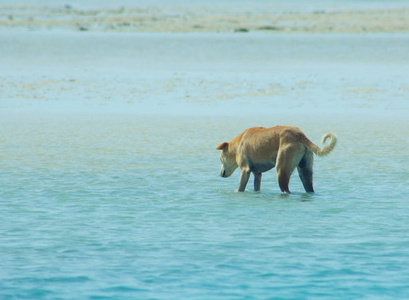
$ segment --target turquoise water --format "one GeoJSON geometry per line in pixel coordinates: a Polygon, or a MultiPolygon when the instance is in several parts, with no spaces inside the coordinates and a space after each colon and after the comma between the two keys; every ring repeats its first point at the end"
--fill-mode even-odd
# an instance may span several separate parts
{"type": "Polygon", "coordinates": [[[409,191],[408,44],[408,34],[307,35],[231,34],[132,34],[53,31],[29,32],[1,32],[0,55],[0,225],[0,299],[378,299],[409,299],[409,191]],[[298,125],[314,143],[318,143],[324,133],[333,132],[340,141],[331,155],[315,160],[314,195],[305,194],[297,174],[290,181],[291,195],[280,195],[274,169],[264,175],[260,192],[237,193],[239,172],[227,179],[218,177],[220,166],[217,145],[234,137],[250,126],[273,126],[279,124],[298,125]]]}
{"type": "MultiPolygon", "coordinates": [[[[408,121],[385,119],[383,125],[372,119],[343,122],[326,120],[312,124],[308,117],[299,117],[297,124],[304,124],[305,131],[316,144],[328,127],[337,132],[340,142],[332,155],[315,163],[315,195],[304,194],[298,175],[294,174],[290,183],[293,195],[281,195],[273,171],[265,174],[261,192],[237,193],[238,173],[228,179],[218,178],[219,162],[215,146],[229,136],[233,136],[255,120],[240,121],[233,118],[145,118],[132,115],[97,115],[27,116],[23,119],[12,115],[1,119],[1,139],[0,242],[1,265],[0,278],[0,299],[225,299],[261,298],[290,299],[318,298],[355,299],[405,299],[409,294],[408,182],[408,121]]],[[[257,121],[263,125],[272,121],[265,118],[257,121]]]]}

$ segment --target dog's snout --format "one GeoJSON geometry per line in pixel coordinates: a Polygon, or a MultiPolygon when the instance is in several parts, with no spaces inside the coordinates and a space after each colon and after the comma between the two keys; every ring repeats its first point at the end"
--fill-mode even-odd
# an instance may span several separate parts
{"type": "Polygon", "coordinates": [[[226,175],[226,171],[224,167],[222,166],[220,170],[219,176],[220,175],[221,177],[225,177],[226,175]]]}

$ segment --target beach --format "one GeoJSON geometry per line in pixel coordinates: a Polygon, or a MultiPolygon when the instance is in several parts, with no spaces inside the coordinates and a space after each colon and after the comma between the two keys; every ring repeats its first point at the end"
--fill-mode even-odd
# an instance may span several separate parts
{"type": "Polygon", "coordinates": [[[297,299],[340,299],[405,299],[409,294],[408,234],[409,122],[409,30],[407,18],[409,8],[404,1],[313,1],[307,5],[296,1],[286,4],[270,1],[175,1],[171,6],[163,1],[75,1],[43,1],[36,5],[24,0],[0,6],[0,210],[0,298],[5,299],[297,299]],[[229,141],[250,126],[296,125],[317,145],[324,134],[331,132],[338,136],[338,144],[330,155],[324,158],[316,157],[314,164],[314,194],[306,194],[296,172],[291,176],[289,195],[280,194],[275,169],[264,173],[260,192],[253,192],[251,180],[244,194],[236,192],[240,174],[237,170],[229,179],[219,177],[220,163],[217,145],[229,141]]]}

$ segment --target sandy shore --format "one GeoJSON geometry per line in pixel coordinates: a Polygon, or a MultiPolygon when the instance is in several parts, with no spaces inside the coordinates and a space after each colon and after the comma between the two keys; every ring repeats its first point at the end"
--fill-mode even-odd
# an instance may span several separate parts
{"type": "Polygon", "coordinates": [[[7,30],[13,28],[26,28],[31,30],[50,29],[55,28],[86,31],[118,31],[141,32],[242,32],[252,31],[310,33],[323,33],[332,32],[347,33],[370,32],[409,32],[408,8],[392,9],[358,10],[351,11],[335,10],[294,11],[278,9],[272,6],[261,9],[253,9],[237,8],[233,10],[208,7],[165,7],[102,9],[88,10],[75,8],[68,5],[55,7],[45,6],[0,5],[0,30],[7,30]]]}

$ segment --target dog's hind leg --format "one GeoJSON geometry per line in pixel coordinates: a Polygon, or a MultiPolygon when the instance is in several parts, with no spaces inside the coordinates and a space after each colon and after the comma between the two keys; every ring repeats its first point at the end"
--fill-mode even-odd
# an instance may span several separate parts
{"type": "Polygon", "coordinates": [[[292,171],[291,173],[290,171],[283,169],[277,169],[277,174],[279,186],[282,193],[291,193],[288,186],[292,171]]]}
{"type": "Polygon", "coordinates": [[[238,190],[240,192],[244,192],[245,189],[249,179],[250,175],[251,172],[246,170],[241,170],[240,180],[238,190]]]}
{"type": "Polygon", "coordinates": [[[307,150],[305,155],[304,156],[301,160],[297,167],[299,175],[300,178],[303,184],[304,188],[307,193],[314,193],[313,184],[313,154],[312,152],[307,150]]]}
{"type": "Polygon", "coordinates": [[[299,163],[303,156],[305,152],[305,147],[300,143],[293,144],[287,145],[280,149],[277,158],[277,162],[276,167],[279,186],[283,194],[284,193],[290,193],[288,185],[289,185],[290,178],[292,173],[295,169],[299,163]]]}
{"type": "Polygon", "coordinates": [[[254,173],[254,191],[260,191],[261,183],[262,173],[254,173]]]}

